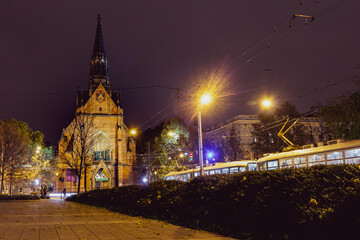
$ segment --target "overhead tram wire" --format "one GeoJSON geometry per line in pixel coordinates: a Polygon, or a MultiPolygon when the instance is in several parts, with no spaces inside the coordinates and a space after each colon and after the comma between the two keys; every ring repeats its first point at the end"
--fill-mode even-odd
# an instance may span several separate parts
{"type": "Polygon", "coordinates": [[[184,97],[189,93],[194,90],[194,89],[196,86],[192,88],[186,92],[181,96],[175,100],[173,101],[162,109],[155,114],[146,121],[139,126],[138,128],[140,129],[149,122],[161,113],[167,109],[171,106],[176,102],[184,97]]]}
{"type": "MultiPolygon", "coordinates": [[[[360,81],[360,74],[359,74],[337,81],[320,88],[295,97],[292,99],[297,99],[311,94],[336,85],[352,80],[359,79],[360,81]]],[[[283,118],[267,124],[259,131],[256,132],[259,133],[281,126],[282,126],[287,119],[283,118]]],[[[289,123],[295,121],[298,117],[303,117],[316,113],[333,105],[337,103],[335,101],[335,103],[324,106],[312,111],[307,112],[296,117],[289,119],[289,123]]],[[[237,137],[241,135],[233,135],[231,136],[225,136],[228,137],[237,137]]]]}
{"type": "MultiPolygon", "coordinates": [[[[274,35],[274,33],[278,32],[278,26],[281,26],[284,22],[285,21],[295,14],[295,12],[299,6],[298,4],[289,14],[275,25],[276,29],[273,29],[273,34],[269,31],[265,34],[254,44],[250,46],[247,50],[243,51],[234,58],[227,66],[233,64],[239,59],[243,56],[244,56],[249,52],[254,49],[262,42],[263,42],[263,46],[257,51],[256,50],[255,55],[244,60],[231,70],[231,72],[233,72],[240,68],[242,64],[248,63],[251,62],[260,55],[268,48],[265,43],[265,41],[270,35],[274,35]]],[[[314,14],[315,18],[317,19],[327,14],[331,11],[339,7],[349,1],[347,0],[341,0],[341,1],[334,4],[329,7],[321,12],[318,16],[318,14],[314,14]]],[[[285,31],[282,31],[280,35],[276,36],[272,39],[267,41],[267,42],[272,44],[272,45],[280,39],[282,39],[283,35],[289,32],[290,27],[287,27],[285,31]]],[[[320,1],[314,1],[314,2],[311,6],[304,10],[302,11],[307,11],[314,6],[320,1]]],[[[295,34],[296,30],[291,32],[291,34],[295,34]]],[[[294,27],[294,23],[292,23],[292,28],[294,27]]],[[[298,24],[300,23],[295,23],[298,24]]]]}
{"type": "MultiPolygon", "coordinates": [[[[37,96],[43,96],[60,95],[75,94],[78,92],[76,91],[65,91],[63,92],[48,92],[32,93],[12,94],[0,94],[0,97],[18,97],[37,96]]],[[[157,88],[162,88],[171,90],[175,90],[179,92],[185,90],[178,88],[171,87],[160,85],[149,85],[147,86],[134,87],[122,88],[121,88],[117,90],[123,91],[136,90],[140,89],[157,88]]]]}

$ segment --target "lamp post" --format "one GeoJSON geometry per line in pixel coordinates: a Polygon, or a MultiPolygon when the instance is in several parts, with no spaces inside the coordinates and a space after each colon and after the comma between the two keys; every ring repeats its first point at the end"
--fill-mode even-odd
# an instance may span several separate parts
{"type": "MultiPolygon", "coordinates": [[[[200,172],[200,176],[202,176],[204,175],[203,156],[203,149],[202,136],[202,132],[201,113],[201,107],[198,113],[198,132],[199,150],[199,156],[200,172]]],[[[202,96],[200,100],[201,105],[205,105],[211,102],[211,96],[208,94],[206,94],[202,96]]]]}

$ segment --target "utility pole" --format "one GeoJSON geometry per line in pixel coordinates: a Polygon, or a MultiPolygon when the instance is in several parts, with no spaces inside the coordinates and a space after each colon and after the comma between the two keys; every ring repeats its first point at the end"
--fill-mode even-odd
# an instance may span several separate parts
{"type": "Polygon", "coordinates": [[[148,141],[148,185],[150,182],[150,141],[148,141]]]}
{"type": "Polygon", "coordinates": [[[202,130],[201,117],[201,113],[199,110],[198,117],[198,133],[199,149],[199,156],[200,172],[200,176],[203,176],[204,174],[203,157],[203,151],[202,134],[202,130]]]}

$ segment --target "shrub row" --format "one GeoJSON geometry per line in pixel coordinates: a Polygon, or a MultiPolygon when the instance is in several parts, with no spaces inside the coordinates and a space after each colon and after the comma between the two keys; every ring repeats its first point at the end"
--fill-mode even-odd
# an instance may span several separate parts
{"type": "Polygon", "coordinates": [[[336,166],[319,166],[297,169],[286,169],[273,171],[247,172],[231,175],[215,175],[196,178],[187,183],[175,181],[157,181],[146,187],[136,186],[131,186],[102,190],[96,190],[70,197],[66,200],[103,207],[123,213],[168,221],[175,224],[217,232],[221,234],[248,239],[329,239],[338,235],[342,237],[346,234],[350,234],[359,226],[360,214],[360,167],[356,165],[338,165],[336,166]],[[344,225],[347,230],[343,232],[344,225]]]}
{"type": "Polygon", "coordinates": [[[39,200],[40,198],[39,196],[27,195],[0,195],[0,201],[3,200],[39,200]]]}

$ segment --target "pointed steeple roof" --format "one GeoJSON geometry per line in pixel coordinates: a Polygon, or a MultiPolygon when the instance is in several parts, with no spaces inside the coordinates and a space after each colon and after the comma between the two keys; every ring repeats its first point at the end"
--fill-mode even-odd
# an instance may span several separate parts
{"type": "Polygon", "coordinates": [[[91,58],[89,80],[89,87],[90,93],[94,91],[100,83],[104,86],[107,91],[110,91],[110,84],[108,74],[108,66],[105,51],[102,33],[101,24],[101,18],[99,13],[97,19],[98,19],[95,39],[93,51],[91,58]]]}
{"type": "Polygon", "coordinates": [[[105,51],[103,39],[101,25],[101,18],[99,13],[97,19],[98,20],[97,24],[97,28],[96,33],[94,46],[93,51],[93,55],[97,54],[98,53],[103,53],[105,57],[105,51]]]}

